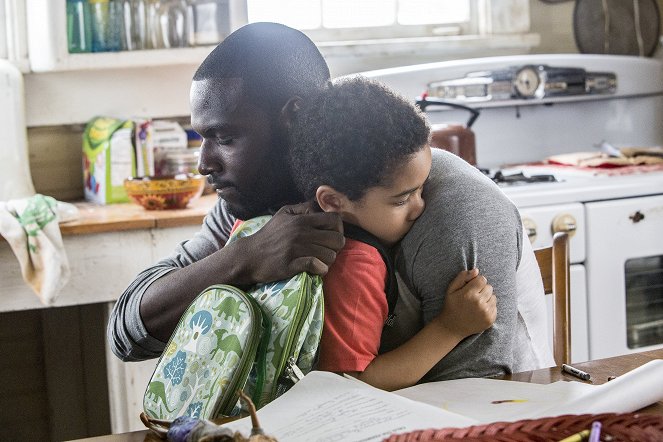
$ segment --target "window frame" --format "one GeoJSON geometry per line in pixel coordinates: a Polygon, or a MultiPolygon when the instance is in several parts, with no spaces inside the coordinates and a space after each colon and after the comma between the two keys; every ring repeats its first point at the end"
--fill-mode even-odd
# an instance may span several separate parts
{"type": "Polygon", "coordinates": [[[0,41],[0,58],[8,60],[14,64],[23,72],[28,72],[29,68],[26,25],[26,6],[24,0],[0,0],[0,41]]]}
{"type": "Polygon", "coordinates": [[[8,21],[6,15],[6,9],[5,0],[0,0],[0,59],[8,59],[9,57],[7,41],[8,33],[8,21]]]}

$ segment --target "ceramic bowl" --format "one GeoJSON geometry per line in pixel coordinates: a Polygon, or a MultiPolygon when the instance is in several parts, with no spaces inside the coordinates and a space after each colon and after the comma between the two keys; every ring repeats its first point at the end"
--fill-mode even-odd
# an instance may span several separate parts
{"type": "Polygon", "coordinates": [[[184,209],[189,202],[199,197],[203,190],[205,182],[205,177],[201,175],[187,174],[181,174],[173,176],[153,176],[128,178],[124,182],[124,186],[129,197],[132,201],[149,210],[184,209]]]}

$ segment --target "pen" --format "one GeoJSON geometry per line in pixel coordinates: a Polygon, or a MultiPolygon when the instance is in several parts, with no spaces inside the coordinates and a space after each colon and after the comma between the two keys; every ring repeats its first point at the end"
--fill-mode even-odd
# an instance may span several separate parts
{"type": "Polygon", "coordinates": [[[562,364],[562,371],[570,374],[584,380],[590,380],[590,374],[588,373],[566,364],[562,364]]]}
{"type": "Polygon", "coordinates": [[[558,442],[580,442],[582,441],[590,435],[590,430],[587,429],[579,432],[563,439],[558,442]]]}
{"type": "Polygon", "coordinates": [[[602,425],[600,421],[594,421],[592,424],[591,431],[590,433],[588,442],[599,442],[600,438],[601,430],[602,425]]]}

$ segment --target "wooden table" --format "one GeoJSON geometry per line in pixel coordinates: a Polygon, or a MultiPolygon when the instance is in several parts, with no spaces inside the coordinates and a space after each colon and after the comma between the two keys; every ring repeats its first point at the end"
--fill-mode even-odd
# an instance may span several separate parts
{"type": "MultiPolygon", "coordinates": [[[[663,359],[663,349],[643,352],[574,364],[573,366],[589,373],[593,379],[587,383],[602,384],[608,381],[608,377],[621,375],[655,359],[663,359]]],[[[503,377],[502,379],[524,382],[546,384],[562,380],[571,381],[582,381],[561,371],[560,367],[553,367],[544,369],[512,374],[503,377]]],[[[161,440],[147,430],[78,440],[80,442],[155,442],[161,440]]],[[[663,414],[663,400],[649,406],[639,411],[646,413],[663,414]]]]}
{"type": "MultiPolygon", "coordinates": [[[[583,370],[591,375],[591,380],[586,382],[593,384],[602,384],[606,382],[610,376],[619,376],[640,366],[655,359],[663,359],[663,349],[631,354],[581,363],[574,363],[573,367],[583,370]]],[[[533,383],[547,384],[562,380],[584,382],[576,377],[564,372],[558,367],[543,369],[526,372],[518,373],[503,377],[502,379],[533,383]]],[[[663,400],[656,403],[640,411],[650,413],[663,414],[663,400]]]]}

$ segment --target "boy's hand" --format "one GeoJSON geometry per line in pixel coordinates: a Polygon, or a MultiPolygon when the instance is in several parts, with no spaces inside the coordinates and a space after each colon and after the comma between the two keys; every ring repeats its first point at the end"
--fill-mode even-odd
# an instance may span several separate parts
{"type": "Polygon", "coordinates": [[[483,331],[492,326],[496,318],[496,298],[493,294],[493,287],[489,284],[484,276],[479,274],[477,268],[466,271],[461,271],[449,285],[441,313],[435,320],[450,333],[454,334],[463,338],[483,331]]]}

